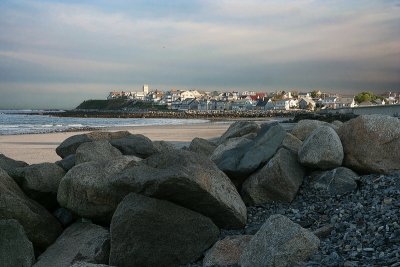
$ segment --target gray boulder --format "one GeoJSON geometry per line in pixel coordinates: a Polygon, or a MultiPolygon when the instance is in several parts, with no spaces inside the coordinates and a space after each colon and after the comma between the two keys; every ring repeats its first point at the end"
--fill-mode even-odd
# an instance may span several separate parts
{"type": "Polygon", "coordinates": [[[107,161],[94,161],[81,164],[74,167],[64,176],[60,183],[57,198],[60,205],[70,210],[75,214],[85,218],[89,218],[102,223],[109,223],[113,213],[122,197],[119,199],[115,198],[115,194],[113,194],[110,182],[112,176],[121,171],[132,161],[124,157],[118,159],[107,161]]]}
{"type": "Polygon", "coordinates": [[[120,203],[113,216],[110,228],[111,234],[111,240],[110,265],[114,265],[122,267],[127,266],[175,266],[189,263],[198,259],[207,248],[208,248],[218,239],[219,231],[209,218],[197,213],[163,200],[154,199],[131,193],[120,203]]]}
{"type": "Polygon", "coordinates": [[[339,130],[339,135],[343,145],[345,155],[343,164],[352,169],[364,173],[389,173],[400,170],[400,121],[398,118],[382,115],[363,115],[346,122],[339,130]]]}
{"type": "Polygon", "coordinates": [[[333,195],[341,195],[350,192],[354,191],[357,187],[357,181],[359,177],[356,173],[349,169],[344,167],[339,167],[332,170],[320,173],[312,179],[312,187],[318,190],[326,191],[333,195]]]}
{"type": "Polygon", "coordinates": [[[336,120],[331,123],[336,129],[339,129],[344,123],[340,121],[336,120]]]}
{"type": "Polygon", "coordinates": [[[203,260],[203,267],[220,266],[227,266],[238,265],[240,261],[240,258],[244,249],[248,244],[253,236],[251,235],[238,235],[234,236],[228,236],[223,239],[218,241],[207,251],[203,260]]]}
{"type": "Polygon", "coordinates": [[[300,120],[293,128],[291,132],[291,134],[295,136],[302,141],[306,140],[307,138],[313,131],[321,126],[329,126],[330,124],[326,122],[315,120],[311,120],[305,119],[307,120],[300,120]]]}
{"type": "Polygon", "coordinates": [[[305,166],[318,169],[330,169],[341,166],[344,157],[343,148],[341,141],[335,130],[330,127],[326,126],[321,126],[313,131],[307,139],[303,143],[298,153],[300,163],[305,166]]]}
{"type": "Polygon", "coordinates": [[[11,179],[4,170],[0,169],[0,220],[5,219],[15,219],[23,226],[26,234],[31,242],[34,244],[35,248],[43,249],[52,244],[61,233],[62,229],[60,224],[46,209],[27,197],[25,195],[12,178],[11,179]]]}
{"type": "Polygon", "coordinates": [[[205,139],[199,138],[194,138],[191,142],[189,146],[188,150],[196,153],[200,153],[206,156],[210,156],[216,148],[217,146],[213,143],[205,139]]]}
{"type": "Polygon", "coordinates": [[[283,147],[293,152],[297,155],[299,150],[302,145],[303,142],[299,139],[293,135],[289,133],[287,133],[283,141],[282,142],[282,147],[283,147]]]}
{"type": "Polygon", "coordinates": [[[18,221],[12,219],[10,220],[0,220],[0,266],[5,267],[13,267],[17,266],[26,267],[31,267],[35,261],[34,251],[33,246],[31,242],[27,237],[23,228],[18,221]]]}
{"type": "Polygon", "coordinates": [[[303,181],[304,173],[303,167],[298,163],[296,155],[288,150],[283,148],[281,148],[269,162],[264,167],[254,174],[249,177],[244,183],[242,189],[242,196],[246,204],[251,205],[260,204],[277,201],[282,202],[291,202],[295,197],[299,188],[303,181]]]}
{"type": "Polygon", "coordinates": [[[0,168],[7,172],[12,178],[13,174],[13,171],[18,168],[28,166],[28,164],[26,162],[20,161],[15,160],[8,157],[2,154],[0,154],[0,168]]]}
{"type": "Polygon", "coordinates": [[[282,215],[271,215],[251,240],[245,249],[241,257],[241,266],[244,267],[272,266],[279,267],[293,266],[306,260],[315,253],[318,249],[320,241],[313,233],[303,228],[286,217],[282,215]]]}
{"type": "Polygon", "coordinates": [[[156,152],[156,148],[154,146],[152,141],[148,138],[143,135],[139,134],[133,134],[126,137],[117,139],[114,139],[110,141],[111,145],[115,147],[121,151],[123,155],[133,155],[142,158],[146,158],[150,156],[156,152]]]}
{"type": "Polygon", "coordinates": [[[246,135],[256,133],[260,130],[260,126],[255,122],[249,121],[237,121],[230,125],[230,126],[223,135],[219,138],[219,143],[222,143],[231,138],[242,137],[246,135]]]}
{"type": "Polygon", "coordinates": [[[164,152],[156,154],[125,170],[112,178],[111,191],[121,197],[133,192],[156,198],[167,200],[202,214],[211,218],[219,227],[226,228],[239,228],[244,226],[246,222],[247,210],[240,196],[235,187],[227,176],[210,160],[205,156],[184,150],[177,150],[173,153],[164,152]]]}
{"type": "Polygon", "coordinates": [[[247,150],[240,161],[238,168],[240,172],[251,173],[257,169],[260,166],[268,161],[275,154],[282,142],[286,134],[286,132],[280,124],[276,123],[272,123],[268,124],[264,124],[260,130],[257,136],[254,140],[252,144],[247,150]]]}
{"type": "Polygon", "coordinates": [[[17,181],[21,188],[27,196],[36,201],[43,206],[50,210],[52,210],[58,206],[57,199],[57,193],[60,181],[65,176],[65,171],[55,163],[42,163],[38,164],[35,164],[25,167],[17,169],[19,173],[18,176],[17,181]]]}
{"type": "Polygon", "coordinates": [[[76,156],[75,154],[71,154],[61,160],[55,162],[58,166],[62,167],[66,172],[70,170],[71,169],[75,166],[76,156]]]}
{"type": "Polygon", "coordinates": [[[164,141],[153,141],[153,145],[157,153],[164,152],[170,152],[172,153],[177,149],[172,143],[164,141]]]}
{"type": "Polygon", "coordinates": [[[57,209],[52,213],[62,225],[64,228],[70,225],[74,222],[76,218],[74,216],[70,211],[62,207],[57,209]]]}
{"type": "Polygon", "coordinates": [[[77,148],[76,153],[76,160],[75,164],[78,165],[85,162],[94,161],[105,161],[114,159],[123,155],[118,149],[114,147],[106,140],[101,140],[99,141],[87,142],[82,144],[77,148]]]}
{"type": "Polygon", "coordinates": [[[68,227],[56,241],[55,243],[48,247],[46,251],[38,257],[38,262],[33,266],[40,267],[56,266],[59,267],[68,267],[78,261],[102,264],[108,264],[108,261],[110,249],[110,234],[105,228],[91,223],[78,222],[68,227]]]}
{"type": "Polygon", "coordinates": [[[240,185],[246,177],[268,161],[276,152],[281,144],[286,134],[285,129],[276,122],[262,125],[262,126],[258,133],[257,137],[249,142],[238,143],[236,146],[230,149],[225,149],[222,154],[217,147],[216,151],[215,151],[211,158],[221,170],[228,174],[229,177],[234,180],[236,185],[240,185]]]}
{"type": "Polygon", "coordinates": [[[235,138],[231,138],[226,141],[218,146],[213,152],[210,157],[211,160],[216,163],[221,170],[225,172],[232,173],[236,171],[236,168],[239,163],[243,153],[242,149],[251,145],[252,140],[246,138],[240,137],[235,138]]]}
{"type": "Polygon", "coordinates": [[[108,132],[94,131],[96,132],[92,132],[85,134],[81,134],[72,136],[63,141],[56,149],[56,153],[62,158],[64,158],[69,155],[75,154],[76,150],[82,143],[95,141],[102,140],[109,140],[122,138],[131,135],[128,131],[108,132]]]}

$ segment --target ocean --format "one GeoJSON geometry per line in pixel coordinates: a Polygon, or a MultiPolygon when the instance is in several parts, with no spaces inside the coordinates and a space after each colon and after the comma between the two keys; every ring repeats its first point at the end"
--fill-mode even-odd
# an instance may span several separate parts
{"type": "Polygon", "coordinates": [[[164,125],[178,125],[210,122],[208,120],[198,119],[163,119],[141,118],[84,118],[62,117],[56,117],[45,115],[29,115],[33,113],[48,112],[50,111],[36,110],[0,110],[0,135],[36,134],[41,133],[61,132],[77,130],[111,128],[139,126],[164,125]]]}

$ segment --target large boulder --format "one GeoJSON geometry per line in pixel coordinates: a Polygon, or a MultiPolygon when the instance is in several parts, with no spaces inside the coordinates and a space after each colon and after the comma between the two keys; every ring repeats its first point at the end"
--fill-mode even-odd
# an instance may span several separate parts
{"type": "Polygon", "coordinates": [[[285,137],[286,132],[281,125],[276,122],[275,123],[267,124],[263,125],[254,141],[244,154],[240,161],[238,168],[240,172],[251,173],[263,164],[267,162],[275,154],[282,142],[285,137]]]}
{"type": "Polygon", "coordinates": [[[300,163],[305,166],[312,168],[325,170],[330,169],[341,166],[343,159],[344,155],[343,151],[343,147],[339,137],[334,129],[328,126],[320,126],[319,128],[315,129],[303,143],[298,153],[300,163]]]}
{"type": "Polygon", "coordinates": [[[12,159],[8,157],[3,154],[0,154],[0,168],[7,172],[10,176],[13,176],[13,171],[17,168],[29,166],[28,165],[27,163],[23,161],[19,161],[12,159]]]}
{"type": "Polygon", "coordinates": [[[184,150],[177,150],[173,153],[164,152],[156,154],[133,166],[125,170],[112,178],[112,191],[120,196],[124,196],[130,192],[134,192],[161,199],[167,200],[202,214],[211,218],[219,227],[226,228],[239,228],[245,226],[247,213],[246,208],[240,196],[235,187],[227,176],[210,160],[205,156],[184,150]]]}
{"type": "Polygon", "coordinates": [[[336,120],[332,122],[331,125],[333,125],[335,129],[339,129],[344,123],[341,121],[336,120]]]}
{"type": "Polygon", "coordinates": [[[128,131],[108,132],[94,131],[96,132],[92,132],[85,134],[81,134],[72,136],[63,141],[56,149],[56,153],[62,158],[64,158],[69,155],[75,154],[76,150],[82,143],[95,141],[102,140],[109,140],[122,138],[131,135],[128,131]]]}
{"type": "Polygon", "coordinates": [[[107,229],[91,223],[77,222],[66,229],[58,239],[42,254],[38,258],[38,260],[34,267],[46,267],[50,266],[65,267],[69,267],[77,261],[82,261],[101,264],[108,264],[110,248],[110,235],[107,229]]]}
{"type": "Polygon", "coordinates": [[[153,141],[153,145],[157,153],[164,152],[168,152],[173,153],[177,148],[170,142],[162,141],[163,140],[159,141],[153,141]]]}
{"type": "Polygon", "coordinates": [[[113,146],[117,148],[125,155],[133,155],[142,158],[146,158],[150,156],[156,152],[157,151],[153,144],[153,143],[150,139],[143,135],[139,134],[133,134],[126,137],[111,140],[110,142],[113,146]]]}
{"type": "Polygon", "coordinates": [[[27,236],[37,249],[41,250],[52,244],[61,233],[62,229],[60,224],[46,209],[27,197],[22,191],[16,183],[4,170],[0,169],[0,219],[15,219],[23,226],[27,236]]]}
{"type": "Polygon", "coordinates": [[[58,166],[62,167],[66,172],[73,168],[75,166],[76,156],[75,154],[72,154],[60,160],[55,162],[58,166]]]}
{"type": "Polygon", "coordinates": [[[228,236],[223,239],[216,242],[206,253],[203,260],[203,267],[220,266],[227,266],[238,265],[240,261],[240,258],[244,249],[248,244],[253,236],[251,235],[239,235],[235,236],[228,236]]]}
{"type": "Polygon", "coordinates": [[[224,149],[222,154],[218,147],[211,158],[221,170],[228,174],[228,176],[234,180],[236,185],[238,185],[253,172],[268,161],[276,152],[281,144],[286,134],[286,132],[281,125],[276,122],[272,123],[263,124],[257,136],[254,140],[238,143],[230,149],[224,149]]]}
{"type": "Polygon", "coordinates": [[[299,188],[303,181],[304,173],[303,167],[298,163],[296,155],[288,150],[283,148],[281,148],[269,162],[264,167],[254,174],[249,177],[244,183],[242,189],[242,196],[246,204],[251,205],[277,201],[282,202],[291,202],[296,195],[299,188]]]}
{"type": "Polygon", "coordinates": [[[24,267],[31,267],[35,261],[34,251],[33,246],[31,242],[27,237],[23,228],[18,221],[12,219],[10,220],[0,220],[0,266],[5,267],[13,267],[17,266],[24,267]]]}
{"type": "Polygon", "coordinates": [[[320,241],[313,233],[303,228],[286,217],[282,215],[271,215],[254,236],[244,250],[240,261],[242,267],[247,267],[270,266],[281,267],[294,266],[306,260],[315,253],[318,249],[320,241]]]}
{"type": "Polygon", "coordinates": [[[116,199],[110,186],[110,177],[123,170],[131,161],[129,158],[122,157],[115,160],[105,161],[95,161],[83,163],[72,168],[63,178],[60,183],[57,197],[60,205],[72,211],[73,213],[82,217],[89,218],[102,223],[109,223],[113,213],[121,199],[116,199]]]}
{"type": "Polygon", "coordinates": [[[354,172],[350,169],[343,167],[339,167],[332,170],[319,173],[313,178],[311,183],[312,187],[318,190],[324,191],[329,193],[333,195],[341,195],[350,192],[354,191],[357,187],[357,180],[359,180],[359,176],[354,172]]]}
{"type": "Polygon", "coordinates": [[[243,154],[244,149],[252,144],[252,140],[244,137],[239,137],[233,138],[227,140],[216,148],[210,158],[218,167],[222,171],[227,174],[237,188],[240,188],[243,181],[249,175],[240,173],[237,171],[237,167],[243,154]]]}
{"type": "Polygon", "coordinates": [[[79,146],[76,151],[76,157],[75,164],[78,165],[85,162],[94,161],[105,161],[114,159],[123,155],[118,149],[114,147],[106,140],[98,140],[100,141],[86,142],[79,146]]]}
{"type": "Polygon", "coordinates": [[[213,143],[205,139],[199,138],[194,138],[191,142],[189,146],[188,150],[196,153],[200,153],[206,156],[210,156],[216,148],[217,146],[213,143]]]}
{"type": "Polygon", "coordinates": [[[54,163],[42,163],[38,164],[35,164],[25,167],[18,169],[18,176],[16,179],[21,188],[27,196],[36,201],[43,206],[50,210],[52,210],[58,206],[57,199],[57,194],[60,181],[64,177],[65,173],[64,169],[54,163]]]}
{"type": "Polygon", "coordinates": [[[338,132],[343,145],[345,155],[343,164],[351,169],[365,173],[389,173],[400,169],[400,121],[398,118],[382,115],[362,115],[345,123],[340,127],[338,132]]]}
{"type": "Polygon", "coordinates": [[[207,248],[208,248],[218,239],[219,231],[209,218],[197,213],[176,205],[167,201],[154,199],[132,193],[125,197],[118,207],[113,216],[110,228],[111,236],[111,240],[110,265],[114,265],[122,267],[127,266],[175,266],[189,263],[198,259],[207,248]]]}
{"type": "Polygon", "coordinates": [[[289,133],[287,133],[283,141],[282,142],[282,147],[283,147],[293,152],[297,155],[299,150],[302,145],[303,142],[299,139],[293,135],[289,133]]]}
{"type": "Polygon", "coordinates": [[[321,126],[329,126],[330,124],[326,122],[316,120],[312,120],[307,119],[303,120],[300,120],[293,128],[291,132],[291,134],[295,136],[302,141],[306,140],[307,138],[313,131],[321,126]]]}
{"type": "Polygon", "coordinates": [[[229,128],[226,131],[219,139],[219,143],[222,143],[231,138],[233,138],[242,137],[251,134],[255,134],[260,130],[260,126],[255,122],[249,121],[236,121],[235,123],[231,124],[229,128]]]}

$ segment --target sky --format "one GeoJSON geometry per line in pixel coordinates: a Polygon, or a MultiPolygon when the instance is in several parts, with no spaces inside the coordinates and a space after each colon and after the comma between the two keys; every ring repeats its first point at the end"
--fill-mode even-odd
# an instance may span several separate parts
{"type": "Polygon", "coordinates": [[[73,108],[86,99],[105,99],[110,90],[139,91],[143,84],[149,84],[151,90],[190,89],[236,91],[251,90],[265,92],[280,90],[310,91],[315,89],[348,94],[364,91],[372,91],[377,93],[400,91],[400,0],[338,0],[332,1],[318,0],[275,1],[259,0],[159,0],[86,0],[45,1],[23,0],[0,0],[0,109],[11,108],[73,108]]]}

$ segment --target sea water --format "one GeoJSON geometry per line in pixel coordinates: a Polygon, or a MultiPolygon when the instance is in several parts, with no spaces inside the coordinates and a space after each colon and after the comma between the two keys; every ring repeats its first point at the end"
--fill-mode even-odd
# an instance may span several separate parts
{"type": "Polygon", "coordinates": [[[170,125],[176,125],[200,123],[208,122],[208,120],[196,119],[164,119],[142,118],[86,118],[64,117],[58,117],[46,115],[32,115],[32,112],[36,114],[45,111],[31,110],[0,110],[0,135],[32,134],[39,133],[62,132],[66,131],[92,129],[128,127],[143,126],[170,125]]]}

